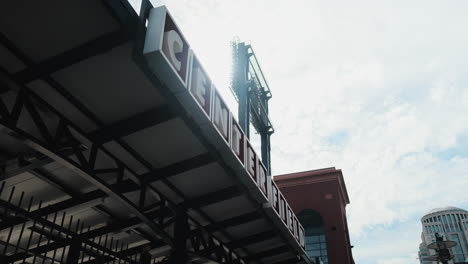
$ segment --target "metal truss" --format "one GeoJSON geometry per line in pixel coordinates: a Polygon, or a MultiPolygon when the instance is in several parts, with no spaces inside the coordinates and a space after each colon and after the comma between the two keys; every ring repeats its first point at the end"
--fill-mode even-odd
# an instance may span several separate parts
{"type": "MultiPolygon", "coordinates": [[[[0,100],[0,123],[10,130],[9,135],[22,141],[31,148],[47,157],[33,163],[26,164],[24,170],[38,170],[37,165],[54,160],[71,169],[84,178],[95,185],[98,189],[34,211],[27,218],[24,213],[15,215],[15,219],[7,219],[0,224],[0,229],[13,228],[19,224],[25,224],[33,218],[38,218],[57,213],[73,206],[108,196],[117,200],[137,217],[126,221],[127,224],[143,223],[150,227],[152,240],[162,240],[166,245],[174,246],[174,239],[164,229],[164,220],[175,216],[173,209],[163,211],[163,208],[176,208],[149,184],[184,171],[192,169],[212,161],[208,154],[204,154],[194,158],[140,175],[134,172],[102,146],[103,142],[115,138],[119,127],[127,127],[127,123],[135,123],[141,120],[148,125],[148,119],[143,118],[146,113],[111,126],[114,135],[110,136],[104,131],[110,131],[109,127],[90,134],[82,131],[25,86],[10,81],[9,86],[14,88],[8,92],[14,97],[13,109],[9,110],[2,97],[0,100]],[[113,160],[114,166],[106,168],[96,168],[96,159],[104,157],[113,160]],[[145,204],[146,191],[153,192],[159,199],[157,203],[149,205],[145,204]],[[140,198],[139,203],[135,204],[124,195],[134,191],[140,191],[140,198]],[[25,113],[29,114],[35,126],[27,125],[21,122],[20,118],[25,113]],[[100,177],[103,173],[116,175],[113,181],[105,180],[100,177]],[[59,124],[54,127],[50,124],[59,124]]],[[[183,235],[189,240],[187,254],[194,258],[204,259],[221,263],[242,263],[235,253],[206,231],[191,220],[191,226],[196,230],[183,235]]],[[[177,206],[179,208],[196,208],[240,195],[238,188],[229,188],[216,193],[197,198],[177,206]]],[[[151,124],[165,119],[166,114],[162,110],[163,116],[152,120],[151,124]]],[[[58,240],[54,242],[66,243],[71,244],[74,239],[58,240]]],[[[46,247],[32,251],[38,254],[45,253],[46,247]]],[[[10,205],[1,200],[0,207],[6,207],[10,205]]],[[[17,259],[19,256],[9,256],[9,259],[17,259]]],[[[112,227],[106,227],[108,232],[113,231],[112,227]]],[[[129,131],[119,133],[119,137],[129,131]]],[[[80,233],[79,237],[88,236],[80,233]]],[[[123,228],[118,223],[116,227],[123,228]]],[[[151,111],[153,115],[157,112],[151,111]]]]}
{"type": "MultiPolygon", "coordinates": [[[[180,113],[168,106],[159,107],[107,126],[49,75],[58,70],[111,49],[128,41],[134,41],[134,59],[155,85],[161,85],[156,77],[144,67],[144,62],[140,53],[145,29],[145,19],[151,4],[145,0],[142,4],[139,20],[122,9],[121,1],[104,1],[121,23],[121,29],[107,34],[41,62],[35,63],[0,32],[0,42],[27,66],[25,70],[15,73],[10,73],[0,67],[0,123],[11,137],[22,142],[34,151],[27,157],[11,157],[21,165],[11,169],[6,166],[0,166],[0,181],[27,171],[68,194],[71,198],[43,207],[32,209],[34,199],[31,195],[29,205],[22,204],[26,194],[21,193],[21,202],[15,204],[11,199],[14,193],[13,189],[8,200],[0,200],[0,230],[9,234],[6,240],[0,239],[0,263],[58,263],[142,263],[146,264],[155,263],[155,259],[148,252],[152,249],[170,246],[170,253],[160,263],[174,264],[210,262],[232,264],[258,262],[260,258],[279,254],[284,251],[272,250],[253,255],[243,247],[279,235],[273,230],[234,240],[223,229],[237,225],[265,217],[257,211],[216,223],[198,208],[242,195],[243,191],[234,186],[190,200],[167,179],[172,176],[210,163],[219,159],[210,152],[161,168],[154,168],[134,150],[122,141],[122,137],[177,117],[180,113]],[[111,196],[135,216],[129,219],[118,219],[100,228],[87,227],[81,220],[67,215],[66,211],[73,207],[101,199],[111,196]],[[30,89],[26,83],[41,78],[100,128],[92,132],[85,132],[30,89]],[[57,162],[93,184],[98,189],[85,193],[79,193],[55,180],[42,167],[52,162],[57,162]],[[149,170],[146,174],[138,174],[103,146],[110,141],[116,142],[149,170]],[[148,242],[136,247],[130,247],[112,238],[111,232],[129,229],[148,242]],[[160,180],[185,201],[179,204],[173,204],[150,184],[160,180]],[[210,224],[203,227],[186,213],[192,208],[210,224]],[[125,196],[132,192],[139,192],[139,200],[135,203],[125,196]],[[98,167],[97,162],[103,159],[112,161],[108,167],[98,167]],[[219,231],[229,242],[224,243],[212,234],[219,231]],[[148,205],[147,194],[151,194],[157,200],[148,205]],[[233,250],[245,252],[248,258],[242,258],[233,250]],[[11,242],[12,234],[20,232],[17,241],[11,242]],[[146,232],[140,228],[141,224],[149,227],[146,232]],[[30,240],[37,236],[41,237],[38,241],[30,240]],[[26,124],[23,116],[28,116],[26,124]]],[[[95,208],[114,218],[103,206],[96,204],[95,208]]],[[[286,263],[297,263],[292,260],[286,263]]]]}

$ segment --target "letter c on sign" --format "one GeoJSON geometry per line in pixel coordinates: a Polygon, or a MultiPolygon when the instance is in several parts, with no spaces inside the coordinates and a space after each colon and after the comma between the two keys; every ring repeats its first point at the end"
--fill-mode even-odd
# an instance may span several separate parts
{"type": "Polygon", "coordinates": [[[182,39],[178,33],[174,30],[170,30],[170,31],[164,33],[164,44],[167,45],[168,51],[169,54],[167,54],[172,64],[176,69],[176,70],[180,72],[182,63],[177,59],[176,54],[179,53],[183,52],[183,46],[184,44],[182,39]]]}

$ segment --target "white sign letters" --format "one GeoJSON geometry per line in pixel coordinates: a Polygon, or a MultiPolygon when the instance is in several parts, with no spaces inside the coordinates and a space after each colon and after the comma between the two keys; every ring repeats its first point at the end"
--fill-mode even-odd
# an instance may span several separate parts
{"type": "Polygon", "coordinates": [[[187,42],[169,14],[165,6],[160,6],[151,10],[148,22],[148,27],[144,50],[144,54],[148,63],[152,69],[177,96],[181,94],[186,98],[184,102],[190,106],[185,106],[187,111],[195,111],[193,118],[203,125],[208,124],[209,130],[212,125],[238,160],[233,159],[237,167],[237,160],[241,165],[242,175],[249,175],[250,179],[243,177],[255,188],[251,190],[258,194],[257,189],[263,196],[262,203],[269,201],[271,207],[294,238],[304,249],[304,229],[297,219],[278,187],[268,175],[268,171],[255,151],[236,120],[233,117],[225,102],[215,87],[187,42]],[[198,106],[200,110],[194,108],[198,106]]]}

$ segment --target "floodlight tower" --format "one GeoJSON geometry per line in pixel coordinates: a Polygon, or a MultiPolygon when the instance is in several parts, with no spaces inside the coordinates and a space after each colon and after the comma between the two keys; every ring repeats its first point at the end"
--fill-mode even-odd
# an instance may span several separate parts
{"type": "Polygon", "coordinates": [[[240,125],[244,131],[248,138],[250,138],[250,122],[253,127],[261,136],[261,143],[262,161],[267,167],[269,175],[271,176],[271,155],[270,138],[274,131],[272,123],[269,117],[269,108],[268,103],[272,96],[269,86],[259,64],[251,45],[246,44],[235,39],[232,43],[232,53],[233,67],[231,79],[231,89],[239,104],[238,113],[238,117],[240,125]]]}

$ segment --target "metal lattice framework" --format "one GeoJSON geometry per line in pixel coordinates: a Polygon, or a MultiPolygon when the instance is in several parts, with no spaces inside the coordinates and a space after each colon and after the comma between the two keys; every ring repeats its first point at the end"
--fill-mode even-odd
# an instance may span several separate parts
{"type": "MultiPolygon", "coordinates": [[[[127,1],[103,1],[70,3],[92,14],[103,12],[95,17],[109,16],[111,29],[54,54],[38,59],[22,49],[16,34],[12,34],[4,20],[0,21],[0,54],[5,51],[23,66],[20,70],[0,62],[0,183],[0,263],[145,263],[224,263],[228,264],[255,263],[306,263],[277,230],[240,181],[236,179],[232,168],[228,167],[217,150],[204,139],[196,125],[164,85],[148,68],[141,52],[146,28],[145,24],[151,4],[143,0],[139,16],[127,1]],[[123,61],[144,77],[144,82],[157,92],[164,102],[126,116],[110,121],[97,113],[96,106],[85,101],[79,93],[88,87],[70,88],[58,74],[84,62],[100,59],[106,62],[121,55],[123,61]],[[191,139],[201,151],[158,166],[128,138],[143,138],[140,133],[167,126],[173,124],[190,132],[191,139]],[[197,178],[206,175],[206,171],[226,179],[207,189],[186,187],[179,179],[185,177],[197,178]],[[232,205],[234,201],[243,206],[239,213],[212,214],[212,210],[232,205]]],[[[17,10],[14,3],[4,3],[2,10],[17,10]]],[[[153,153],[167,152],[162,146],[153,153]]],[[[177,135],[179,142],[187,137],[177,135]]],[[[167,155],[185,154],[181,151],[167,155]]],[[[46,43],[53,46],[54,39],[46,43]]],[[[45,10],[52,7],[39,6],[45,10]]]]}
{"type": "Polygon", "coordinates": [[[272,96],[268,83],[261,68],[252,46],[238,40],[231,41],[232,53],[231,91],[239,103],[239,121],[244,131],[249,136],[250,132],[249,121],[261,137],[262,159],[267,165],[268,170],[271,171],[271,159],[270,155],[271,149],[270,137],[274,132],[273,124],[269,116],[269,110],[268,103],[272,96]]]}

